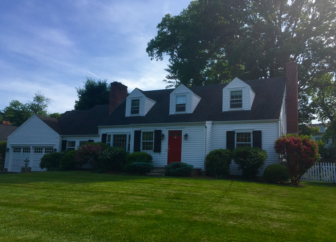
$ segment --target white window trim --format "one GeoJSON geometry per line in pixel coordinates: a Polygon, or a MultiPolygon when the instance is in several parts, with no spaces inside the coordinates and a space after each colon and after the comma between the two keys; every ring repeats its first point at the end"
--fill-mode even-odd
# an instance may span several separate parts
{"type": "Polygon", "coordinates": [[[129,113],[130,111],[130,116],[141,116],[140,111],[141,113],[141,98],[143,97],[132,97],[134,98],[130,98],[130,109],[129,113]],[[132,101],[134,100],[139,100],[139,113],[137,114],[132,114],[132,101]]]}
{"type": "Polygon", "coordinates": [[[154,151],[154,138],[155,140],[154,134],[155,136],[154,130],[145,130],[141,132],[141,142],[140,146],[141,144],[140,150],[145,152],[154,151]],[[153,141],[152,139],[153,145],[153,149],[151,150],[143,150],[143,142],[151,142],[149,141],[143,141],[143,134],[146,132],[152,132],[153,134],[153,141]]]}
{"type": "Polygon", "coordinates": [[[107,133],[107,139],[108,141],[108,136],[111,136],[111,141],[109,144],[107,141],[106,145],[107,144],[111,147],[113,147],[114,143],[113,145],[113,136],[116,135],[125,135],[127,136],[126,145],[126,151],[130,152],[129,151],[128,149],[128,145],[131,141],[131,138],[130,137],[131,133],[119,132],[115,132],[117,133],[107,133]]]}
{"type": "Polygon", "coordinates": [[[229,110],[244,110],[244,88],[229,88],[229,110]],[[242,93],[242,107],[240,108],[231,108],[231,92],[234,91],[241,91],[242,93]]]}
{"type": "MultiPolygon", "coordinates": [[[[251,135],[251,143],[250,141],[251,146],[249,147],[253,147],[253,131],[249,131],[247,130],[245,131],[241,130],[239,131],[235,131],[235,148],[237,148],[237,135],[239,133],[250,133],[251,135]]],[[[238,142],[238,143],[242,143],[243,142],[238,142]]],[[[245,142],[246,144],[249,142],[245,142]]]]}

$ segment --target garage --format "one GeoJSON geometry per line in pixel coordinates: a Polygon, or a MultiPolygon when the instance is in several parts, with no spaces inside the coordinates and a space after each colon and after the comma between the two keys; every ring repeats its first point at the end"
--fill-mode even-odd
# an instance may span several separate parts
{"type": "Polygon", "coordinates": [[[13,147],[12,151],[10,167],[9,171],[14,172],[20,172],[22,167],[24,166],[24,160],[27,159],[29,160],[30,158],[30,147],[13,147]]]}
{"type": "Polygon", "coordinates": [[[31,159],[29,163],[29,167],[33,168],[32,169],[32,171],[43,171],[46,169],[41,169],[39,165],[42,157],[46,154],[54,153],[53,152],[53,147],[33,147],[33,152],[31,156],[31,159]]]}

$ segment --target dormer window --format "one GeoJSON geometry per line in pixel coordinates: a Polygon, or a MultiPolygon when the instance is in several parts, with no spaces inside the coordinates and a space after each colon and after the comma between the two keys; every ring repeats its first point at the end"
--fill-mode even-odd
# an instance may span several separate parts
{"type": "Polygon", "coordinates": [[[176,112],[185,112],[186,110],[186,95],[181,95],[183,96],[176,96],[176,112]]]}
{"type": "Polygon", "coordinates": [[[242,91],[231,91],[230,100],[230,108],[233,109],[238,108],[242,108],[242,91]]]}
{"type": "Polygon", "coordinates": [[[140,101],[139,99],[135,99],[131,101],[131,115],[135,115],[139,114],[140,106],[140,101]]]}

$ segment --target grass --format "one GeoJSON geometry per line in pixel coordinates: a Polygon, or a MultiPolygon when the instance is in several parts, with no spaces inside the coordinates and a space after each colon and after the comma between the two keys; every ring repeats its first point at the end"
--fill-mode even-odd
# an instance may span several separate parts
{"type": "Polygon", "coordinates": [[[185,178],[154,178],[139,176],[128,176],[100,174],[85,172],[46,172],[42,173],[10,174],[0,175],[0,241],[336,241],[336,184],[304,183],[306,187],[294,187],[241,181],[185,178]]]}

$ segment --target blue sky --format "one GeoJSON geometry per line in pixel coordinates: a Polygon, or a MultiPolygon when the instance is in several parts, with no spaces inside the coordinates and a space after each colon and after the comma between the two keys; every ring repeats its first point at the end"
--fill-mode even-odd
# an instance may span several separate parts
{"type": "Polygon", "coordinates": [[[35,93],[39,91],[52,100],[47,112],[64,112],[72,109],[77,98],[76,87],[82,87],[87,77],[105,79],[109,82],[118,81],[127,85],[130,91],[137,87],[143,90],[164,89],[166,84],[162,81],[166,74],[167,58],[163,61],[151,61],[146,52],[147,43],[157,34],[156,26],[167,13],[176,15],[189,5],[190,0],[125,0],[121,1],[87,0],[66,1],[52,0],[0,0],[0,109],[6,108],[11,100],[18,100],[23,103],[31,101],[35,93]]]}

